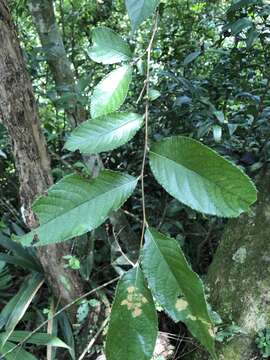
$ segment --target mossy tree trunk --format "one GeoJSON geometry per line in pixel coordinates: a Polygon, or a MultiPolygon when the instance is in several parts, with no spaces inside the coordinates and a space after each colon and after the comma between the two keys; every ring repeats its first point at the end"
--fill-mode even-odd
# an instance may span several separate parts
{"type": "MultiPolygon", "coordinates": [[[[207,284],[210,289],[210,302],[213,307],[220,315],[225,323],[230,324],[233,320],[246,334],[237,335],[229,342],[218,346],[219,360],[251,360],[256,349],[255,342],[256,333],[270,325],[270,169],[260,175],[258,182],[258,200],[250,213],[244,214],[237,219],[230,221],[226,227],[223,237],[215,255],[207,276],[207,284]]],[[[202,360],[203,354],[196,354],[194,358],[202,360]]]]}

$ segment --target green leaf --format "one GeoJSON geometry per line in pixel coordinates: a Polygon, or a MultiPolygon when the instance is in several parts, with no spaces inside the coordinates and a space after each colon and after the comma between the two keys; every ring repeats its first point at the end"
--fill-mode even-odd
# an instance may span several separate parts
{"type": "Polygon", "coordinates": [[[5,336],[2,337],[2,342],[5,343],[9,338],[18,323],[24,315],[34,297],[44,281],[44,277],[39,273],[35,273],[25,281],[19,291],[2,310],[0,315],[1,321],[5,321],[5,336]]]}
{"type": "Polygon", "coordinates": [[[152,102],[153,101],[157,99],[161,96],[161,94],[158,90],[154,89],[149,89],[149,98],[152,102]]]}
{"type": "Polygon", "coordinates": [[[131,195],[137,184],[137,179],[128,175],[118,173],[113,171],[103,170],[97,178],[89,180],[73,174],[67,176],[49,189],[48,196],[42,197],[35,202],[33,209],[37,215],[40,222],[40,226],[24,236],[16,238],[24,245],[29,247],[33,242],[38,241],[35,246],[45,245],[64,241],[83,234],[94,229],[103,223],[108,217],[111,212],[117,210],[127,199],[131,195]]]}
{"type": "MultiPolygon", "coordinates": [[[[19,347],[7,355],[6,354],[4,360],[37,360],[37,358],[28,352],[23,349],[19,347]]],[[[11,342],[7,342],[2,346],[0,346],[0,354],[4,355],[4,354],[12,349],[17,345],[11,342]]]]}
{"type": "Polygon", "coordinates": [[[124,61],[130,60],[132,56],[132,53],[128,44],[116,33],[110,29],[105,27],[100,27],[93,30],[92,35],[93,46],[88,52],[91,59],[96,62],[106,64],[112,64],[124,61]]]}
{"type": "Polygon", "coordinates": [[[203,344],[213,357],[215,356],[213,327],[208,312],[202,283],[197,274],[193,272],[186,260],[182,251],[175,240],[160,233],[154,229],[151,228],[146,230],[145,239],[145,244],[143,249],[142,258],[143,271],[146,277],[152,293],[158,302],[175,322],[180,321],[185,322],[191,333],[203,344]]]}
{"type": "Polygon", "coordinates": [[[184,60],[183,65],[185,66],[192,62],[196,59],[201,55],[201,51],[196,51],[194,52],[193,52],[186,56],[186,58],[184,60]]]}
{"type": "Polygon", "coordinates": [[[95,88],[91,97],[91,116],[93,119],[97,117],[109,114],[115,112],[123,103],[127,95],[130,83],[132,79],[132,67],[128,65],[123,66],[118,68],[109,73],[95,88]]]}
{"type": "Polygon", "coordinates": [[[236,35],[246,28],[250,28],[252,26],[252,22],[247,18],[243,18],[239,19],[233,23],[229,25],[230,30],[231,28],[232,34],[236,35]]]}
{"type": "Polygon", "coordinates": [[[143,124],[143,116],[133,113],[115,113],[84,122],[83,124],[73,131],[65,146],[68,150],[72,151],[79,150],[83,153],[88,154],[98,153],[112,150],[126,143],[133,137],[143,124]]]}
{"type": "Polygon", "coordinates": [[[257,196],[256,188],[248,177],[235,165],[220,156],[213,150],[193,139],[180,136],[176,136],[166,139],[154,145],[150,152],[150,165],[153,173],[158,182],[175,198],[191,208],[203,213],[215,215],[223,217],[236,217],[243,212],[248,210],[251,204],[255,203],[257,196]]]}
{"type": "Polygon", "coordinates": [[[125,2],[128,14],[131,21],[131,23],[133,31],[134,31],[140,26],[142,22],[151,16],[154,12],[156,8],[159,3],[159,0],[125,0],[125,2]]]}
{"type": "MultiPolygon", "coordinates": [[[[30,334],[32,332],[28,331],[24,331],[18,330],[20,331],[14,331],[9,337],[9,341],[16,342],[14,343],[23,342],[26,338],[28,339],[24,342],[27,343],[37,345],[47,346],[48,345],[56,347],[66,348],[69,349],[69,348],[70,347],[57,337],[46,333],[34,333],[31,337],[27,338],[30,334]]],[[[1,334],[0,335],[0,343],[2,339],[7,334],[3,333],[1,334]]]]}
{"type": "Polygon", "coordinates": [[[157,316],[152,296],[146,285],[142,272],[138,266],[137,266],[123,275],[118,284],[111,314],[109,327],[106,342],[106,360],[132,360],[136,359],[145,360],[150,360],[154,350],[157,334],[157,316]]]}

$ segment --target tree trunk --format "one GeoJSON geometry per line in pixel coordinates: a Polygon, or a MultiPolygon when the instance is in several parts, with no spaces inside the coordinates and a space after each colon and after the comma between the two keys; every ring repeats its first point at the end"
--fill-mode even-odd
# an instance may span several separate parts
{"type": "MultiPolygon", "coordinates": [[[[73,127],[87,119],[87,113],[78,100],[78,96],[75,79],[75,75],[65,49],[60,31],[56,21],[52,0],[28,0],[28,6],[38,33],[44,51],[55,83],[57,92],[61,96],[68,96],[68,102],[65,110],[70,123],[73,127]]],[[[115,229],[115,233],[119,234],[120,241],[124,246],[131,258],[137,259],[138,254],[139,242],[137,237],[134,233],[124,213],[119,210],[110,216],[110,220],[115,229]]],[[[91,156],[83,156],[83,160],[90,170],[94,178],[103,167],[102,159],[96,154],[91,156]]]]}
{"type": "MultiPolygon", "coordinates": [[[[210,289],[210,302],[214,309],[219,313],[225,324],[230,324],[233,320],[246,334],[236,336],[229,342],[221,345],[218,349],[219,359],[226,360],[252,360],[255,349],[255,336],[258,331],[269,326],[270,314],[270,196],[270,169],[262,174],[258,182],[259,196],[256,204],[250,213],[244,214],[237,219],[229,222],[227,226],[222,240],[215,255],[207,276],[207,283],[210,289]]],[[[203,360],[202,354],[197,354],[194,358],[203,360]]]]}
{"type": "MultiPolygon", "coordinates": [[[[25,222],[30,228],[37,227],[37,221],[31,209],[31,205],[36,198],[44,193],[48,187],[52,184],[52,178],[49,158],[46,150],[45,141],[41,129],[36,105],[30,79],[27,73],[18,40],[18,37],[11,19],[10,13],[5,0],[0,0],[0,40],[1,44],[0,59],[0,117],[8,131],[12,144],[13,152],[20,183],[20,198],[25,222]]],[[[55,296],[61,300],[64,305],[75,299],[82,293],[82,288],[75,272],[64,268],[62,256],[66,254],[69,248],[64,244],[60,244],[37,248],[37,253],[44,270],[46,276],[55,296]]]]}

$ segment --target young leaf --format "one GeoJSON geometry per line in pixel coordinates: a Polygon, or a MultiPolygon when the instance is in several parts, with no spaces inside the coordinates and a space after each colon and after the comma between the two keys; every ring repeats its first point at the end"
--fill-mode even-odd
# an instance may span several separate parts
{"type": "Polygon", "coordinates": [[[215,356],[213,327],[209,316],[202,283],[197,274],[193,272],[186,260],[182,251],[175,240],[160,233],[154,229],[151,228],[146,231],[145,238],[145,244],[143,250],[142,259],[143,271],[147,279],[150,288],[155,298],[174,321],[181,321],[185,322],[191,333],[203,344],[213,357],[215,356]]]}
{"type": "Polygon", "coordinates": [[[91,97],[91,115],[92,119],[111,113],[119,109],[118,108],[122,105],[126,98],[129,87],[132,77],[132,67],[128,65],[123,66],[118,68],[109,73],[95,88],[91,97]]]}
{"type": "Polygon", "coordinates": [[[133,113],[114,113],[109,115],[104,116],[91,120],[85,122],[73,131],[65,146],[70,151],[80,150],[81,153],[88,154],[98,153],[112,150],[124,144],[130,140],[140,128],[143,123],[143,116],[133,113]]]}
{"type": "Polygon", "coordinates": [[[150,360],[154,350],[157,334],[157,316],[154,303],[150,292],[147,287],[142,273],[138,265],[123,275],[118,284],[111,314],[109,327],[106,342],[106,360],[132,360],[136,359],[145,360],[150,360]]]}
{"type": "Polygon", "coordinates": [[[248,177],[235,165],[220,156],[213,150],[193,139],[180,136],[176,136],[166,139],[154,145],[150,152],[150,165],[153,173],[158,182],[174,197],[178,200],[192,208],[200,212],[225,217],[236,217],[243,212],[248,210],[251,204],[255,203],[257,196],[256,188],[248,177]]]}
{"type": "Polygon", "coordinates": [[[139,27],[142,22],[151,16],[154,12],[159,2],[159,0],[125,0],[125,2],[128,14],[131,21],[131,23],[133,31],[134,31],[139,27]]]}
{"type": "Polygon", "coordinates": [[[93,30],[92,35],[93,46],[88,52],[91,59],[96,62],[106,64],[112,64],[117,63],[123,61],[127,61],[131,59],[132,53],[128,44],[116,33],[110,29],[105,27],[100,27],[93,30]]]}
{"type": "Polygon", "coordinates": [[[64,241],[83,234],[94,229],[103,223],[109,215],[111,211],[117,210],[127,199],[131,195],[137,184],[137,179],[131,176],[111,171],[103,170],[97,178],[89,180],[73,174],[67,176],[50,188],[47,196],[42,197],[35,202],[33,209],[37,215],[40,222],[40,226],[24,236],[16,238],[25,246],[30,246],[32,242],[38,241],[35,246],[45,245],[64,241]]]}

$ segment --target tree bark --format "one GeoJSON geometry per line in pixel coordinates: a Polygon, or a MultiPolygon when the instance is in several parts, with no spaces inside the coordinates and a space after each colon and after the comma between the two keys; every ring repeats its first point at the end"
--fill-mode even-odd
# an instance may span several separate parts
{"type": "MultiPolygon", "coordinates": [[[[214,309],[219,313],[225,324],[230,324],[233,320],[246,334],[237,335],[229,342],[218,346],[219,359],[226,360],[250,360],[254,358],[254,351],[256,351],[255,338],[257,332],[269,326],[270,314],[270,195],[270,169],[261,174],[258,184],[259,193],[257,202],[250,213],[244,214],[237,219],[230,221],[227,226],[223,237],[207,275],[207,284],[210,289],[210,302],[214,309]]],[[[208,357],[199,353],[194,357],[201,360],[208,357]]]]}
{"type": "MultiPolygon", "coordinates": [[[[38,33],[44,51],[55,83],[57,92],[61,96],[68,95],[68,102],[65,111],[70,122],[73,127],[86,120],[88,115],[85,109],[78,100],[78,94],[76,86],[76,78],[70,62],[67,55],[55,16],[53,4],[52,0],[28,0],[28,6],[38,33]]],[[[125,245],[128,244],[125,248],[132,259],[137,259],[138,254],[139,242],[137,237],[134,233],[124,213],[119,210],[110,216],[110,220],[115,229],[115,233],[119,234],[120,242],[125,245]]],[[[95,177],[103,167],[102,159],[96,154],[91,156],[83,156],[83,160],[90,170],[93,177],[95,177]]]]}
{"type": "MultiPolygon", "coordinates": [[[[12,22],[6,0],[0,0],[0,40],[1,44],[0,59],[0,117],[9,134],[12,145],[15,162],[20,184],[20,198],[25,221],[28,227],[33,228],[37,226],[37,221],[31,209],[31,205],[36,198],[44,193],[48,187],[52,184],[52,178],[49,158],[46,149],[45,141],[42,133],[37,109],[30,79],[25,66],[16,31],[12,22]]],[[[77,298],[82,292],[82,288],[75,272],[64,268],[62,256],[66,254],[68,250],[66,243],[37,248],[37,253],[44,270],[46,276],[55,296],[61,300],[64,305],[77,298]]]]}

